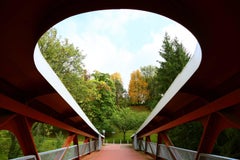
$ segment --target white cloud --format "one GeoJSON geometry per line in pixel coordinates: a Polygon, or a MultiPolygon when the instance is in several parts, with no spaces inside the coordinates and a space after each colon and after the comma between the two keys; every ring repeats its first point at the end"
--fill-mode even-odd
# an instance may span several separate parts
{"type": "Polygon", "coordinates": [[[71,43],[83,50],[83,54],[88,55],[84,61],[85,66],[86,64],[86,69],[90,71],[97,70],[102,72],[109,73],[119,72],[121,75],[123,80],[124,86],[127,90],[130,79],[130,75],[132,71],[138,69],[142,66],[151,65],[158,65],[157,60],[161,60],[159,55],[159,51],[162,45],[164,34],[166,31],[172,38],[177,36],[180,41],[186,46],[187,50],[192,52],[195,44],[196,44],[196,40],[193,40],[185,28],[177,24],[169,23],[169,25],[164,28],[160,28],[159,31],[151,32],[151,41],[138,49],[137,53],[133,53],[127,48],[123,48],[124,45],[118,46],[120,44],[114,44],[113,40],[106,33],[113,35],[117,38],[120,38],[117,36],[122,36],[127,41],[126,31],[128,22],[141,18],[146,18],[145,12],[141,12],[125,10],[121,10],[121,12],[100,12],[93,16],[89,23],[85,23],[85,30],[79,34],[79,29],[81,29],[78,25],[79,22],[69,19],[62,23],[57,28],[60,34],[64,37],[68,38],[71,43]]]}
{"type": "Polygon", "coordinates": [[[190,54],[193,54],[195,50],[197,42],[196,38],[193,36],[191,32],[186,29],[186,28],[181,25],[177,23],[174,23],[170,25],[165,27],[164,29],[163,27],[163,31],[168,33],[171,38],[177,37],[180,42],[182,42],[183,46],[186,48],[189,53],[190,51],[190,54]]]}
{"type": "Polygon", "coordinates": [[[109,10],[105,12],[99,11],[95,12],[95,13],[90,22],[88,25],[89,30],[91,30],[95,32],[100,32],[104,31],[107,33],[114,35],[118,35],[122,36],[126,34],[126,24],[130,21],[135,20],[140,18],[144,18],[146,16],[146,12],[142,11],[132,10],[109,10]]]}

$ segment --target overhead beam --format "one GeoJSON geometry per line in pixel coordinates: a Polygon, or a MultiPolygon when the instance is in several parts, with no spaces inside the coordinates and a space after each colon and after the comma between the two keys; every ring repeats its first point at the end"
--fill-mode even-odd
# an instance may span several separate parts
{"type": "Polygon", "coordinates": [[[234,91],[212,102],[192,112],[174,120],[166,124],[156,128],[146,133],[140,134],[139,137],[144,137],[161,132],[172,128],[177,126],[191,121],[196,120],[200,118],[219,111],[224,109],[235,105],[240,103],[240,89],[238,89],[234,91]]]}
{"type": "Polygon", "coordinates": [[[30,107],[12,99],[4,95],[0,94],[0,108],[2,108],[21,115],[25,116],[38,121],[50,124],[59,128],[61,128],[74,133],[92,138],[96,138],[95,136],[88,133],[75,128],[54,118],[50,116],[36,110],[30,107]]]}

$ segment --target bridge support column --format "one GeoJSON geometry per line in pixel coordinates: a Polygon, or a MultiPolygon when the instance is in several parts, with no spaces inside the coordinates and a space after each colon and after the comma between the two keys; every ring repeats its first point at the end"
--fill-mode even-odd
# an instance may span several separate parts
{"type": "Polygon", "coordinates": [[[40,160],[33,138],[32,134],[31,133],[31,129],[33,122],[33,121],[28,118],[27,117],[16,114],[14,114],[9,116],[8,116],[6,121],[5,120],[4,124],[0,124],[0,129],[5,129],[11,131],[16,137],[22,150],[24,155],[35,155],[37,159],[38,160],[40,160]]]}

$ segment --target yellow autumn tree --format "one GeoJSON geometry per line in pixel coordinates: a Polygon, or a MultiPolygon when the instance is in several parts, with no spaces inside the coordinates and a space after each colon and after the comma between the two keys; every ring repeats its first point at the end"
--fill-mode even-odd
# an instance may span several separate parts
{"type": "Polygon", "coordinates": [[[145,81],[143,76],[141,72],[138,70],[131,72],[131,78],[130,80],[128,94],[129,92],[130,102],[133,104],[144,104],[148,98],[149,96],[149,92],[147,88],[148,86],[147,82],[145,81]]]}

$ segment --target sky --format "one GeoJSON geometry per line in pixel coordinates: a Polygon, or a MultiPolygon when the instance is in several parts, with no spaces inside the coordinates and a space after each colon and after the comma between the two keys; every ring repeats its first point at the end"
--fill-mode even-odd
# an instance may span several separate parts
{"type": "Polygon", "coordinates": [[[74,46],[79,48],[86,57],[83,62],[89,73],[91,73],[95,70],[105,73],[111,74],[116,72],[120,72],[123,82],[124,89],[128,89],[131,73],[141,67],[150,65],[159,66],[158,61],[163,61],[159,54],[164,36],[166,31],[172,39],[176,37],[184,46],[190,54],[193,54],[197,41],[189,31],[181,25],[172,20],[160,15],[144,11],[119,9],[120,10],[106,10],[83,13],[66,19],[54,26],[57,30],[58,34],[63,38],[67,38],[69,42],[74,44],[74,46]]]}

